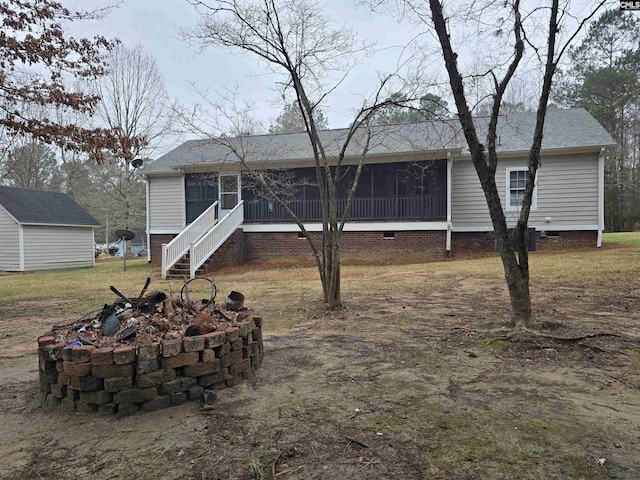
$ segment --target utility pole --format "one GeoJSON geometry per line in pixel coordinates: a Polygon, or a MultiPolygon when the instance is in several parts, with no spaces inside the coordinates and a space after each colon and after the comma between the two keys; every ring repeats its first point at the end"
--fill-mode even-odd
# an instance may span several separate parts
{"type": "Polygon", "coordinates": [[[105,241],[106,251],[105,253],[109,254],[109,213],[107,209],[106,211],[106,224],[105,241]]]}

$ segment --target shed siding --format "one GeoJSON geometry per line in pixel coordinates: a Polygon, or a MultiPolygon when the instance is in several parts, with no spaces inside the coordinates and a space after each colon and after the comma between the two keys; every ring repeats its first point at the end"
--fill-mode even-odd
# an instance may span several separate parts
{"type": "Polygon", "coordinates": [[[24,270],[37,270],[78,267],[88,267],[93,266],[94,245],[92,228],[84,227],[42,226],[24,225],[23,229],[24,247],[24,270]]]}
{"type": "MultiPolygon", "coordinates": [[[[538,170],[537,191],[537,208],[531,211],[529,225],[540,230],[553,230],[565,227],[588,227],[597,226],[598,220],[598,155],[594,153],[581,155],[544,157],[538,170]],[[548,216],[551,222],[544,222],[548,216]]],[[[454,160],[452,178],[452,219],[454,228],[465,227],[483,227],[492,226],[485,198],[471,160],[454,160]]],[[[496,173],[496,182],[503,206],[506,202],[506,172],[508,168],[527,167],[526,158],[516,160],[500,160],[496,173]]],[[[519,212],[506,210],[506,215],[509,226],[515,226],[519,212]]]]}
{"type": "Polygon", "coordinates": [[[149,226],[151,234],[178,233],[185,227],[185,198],[184,185],[182,176],[172,176],[170,177],[149,177],[149,226]]]}
{"type": "Polygon", "coordinates": [[[4,209],[0,207],[0,245],[3,245],[0,249],[0,270],[12,271],[19,270],[19,226],[15,221],[4,209]]]}

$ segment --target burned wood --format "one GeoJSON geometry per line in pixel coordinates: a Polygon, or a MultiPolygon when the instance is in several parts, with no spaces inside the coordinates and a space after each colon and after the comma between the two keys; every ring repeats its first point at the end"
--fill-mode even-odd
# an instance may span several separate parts
{"type": "Polygon", "coordinates": [[[128,298],[119,291],[114,285],[110,286],[110,290],[123,300],[128,303],[132,303],[128,298]]]}
{"type": "Polygon", "coordinates": [[[86,345],[97,347],[97,346],[95,343],[80,335],[77,336],[78,340],[81,344],[86,345]]]}
{"type": "Polygon", "coordinates": [[[225,315],[222,311],[216,308],[214,308],[213,313],[214,315],[218,315],[222,318],[229,322],[230,322],[234,321],[229,317],[225,315]]]}
{"type": "Polygon", "coordinates": [[[162,312],[165,317],[169,317],[175,313],[175,307],[174,302],[170,299],[168,299],[163,302],[163,307],[162,312]]]}
{"type": "Polygon", "coordinates": [[[148,277],[147,276],[145,284],[141,291],[139,295],[139,298],[142,298],[148,287],[152,278],[148,277]]]}
{"type": "MultiPolygon", "coordinates": [[[[140,343],[146,338],[152,343],[167,339],[174,339],[190,336],[202,335],[226,329],[228,325],[240,321],[254,311],[243,308],[241,312],[228,311],[224,305],[215,304],[215,290],[212,280],[205,279],[212,283],[211,294],[213,298],[196,301],[190,299],[183,301],[171,299],[163,290],[147,291],[150,281],[146,282],[141,292],[145,297],[129,298],[112,285],[109,289],[119,297],[111,304],[105,304],[101,309],[93,311],[93,318],[86,314],[77,321],[53,327],[52,333],[56,338],[56,343],[92,345],[98,347],[112,347],[122,344],[140,343]]],[[[188,285],[186,289],[188,295],[188,285]]]]}

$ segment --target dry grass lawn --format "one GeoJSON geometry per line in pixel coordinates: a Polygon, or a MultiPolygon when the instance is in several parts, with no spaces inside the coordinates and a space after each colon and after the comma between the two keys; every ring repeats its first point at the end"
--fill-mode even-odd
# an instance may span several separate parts
{"type": "Polygon", "coordinates": [[[319,301],[320,288],[315,269],[249,266],[217,272],[218,300],[231,290],[244,292],[248,306],[265,314],[265,364],[254,379],[231,389],[220,390],[216,410],[204,411],[194,404],[124,419],[81,415],[47,414],[32,404],[38,374],[34,339],[52,323],[70,321],[113,300],[109,285],[136,296],[148,275],[154,279],[150,287],[179,294],[180,282],[161,282],[157,271],[136,260],[125,273],[118,261],[101,262],[95,269],[0,276],[0,423],[0,479],[37,478],[347,479],[640,479],[640,248],[610,246],[597,251],[533,254],[531,260],[533,299],[538,331],[548,336],[577,337],[600,331],[617,335],[564,341],[543,337],[498,341],[510,313],[501,265],[497,257],[395,266],[344,266],[343,273],[344,310],[328,313],[319,301]]]}

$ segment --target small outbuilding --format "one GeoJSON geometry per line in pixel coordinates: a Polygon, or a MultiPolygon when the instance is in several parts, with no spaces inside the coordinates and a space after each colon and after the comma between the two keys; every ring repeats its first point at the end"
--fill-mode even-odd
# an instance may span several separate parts
{"type": "Polygon", "coordinates": [[[27,271],[84,267],[94,266],[94,229],[100,225],[98,221],[66,194],[12,187],[0,186],[0,271],[27,271]]]}

